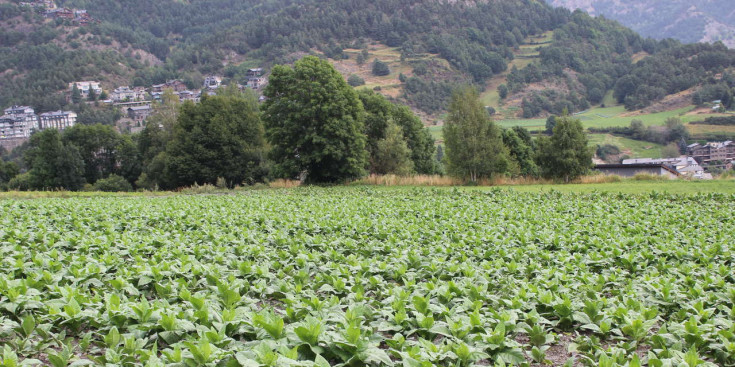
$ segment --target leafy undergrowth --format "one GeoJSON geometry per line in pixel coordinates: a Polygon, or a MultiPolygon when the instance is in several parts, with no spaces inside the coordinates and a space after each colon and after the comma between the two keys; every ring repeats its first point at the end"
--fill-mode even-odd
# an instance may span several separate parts
{"type": "Polygon", "coordinates": [[[485,192],[429,189],[382,190],[360,187],[340,190],[310,189],[247,192],[242,195],[48,199],[0,202],[0,340],[3,366],[39,364],[49,365],[248,366],[450,366],[569,364],[593,366],[735,366],[735,285],[732,243],[734,196],[719,194],[680,196],[652,193],[648,195],[525,193],[496,189],[485,192]]]}

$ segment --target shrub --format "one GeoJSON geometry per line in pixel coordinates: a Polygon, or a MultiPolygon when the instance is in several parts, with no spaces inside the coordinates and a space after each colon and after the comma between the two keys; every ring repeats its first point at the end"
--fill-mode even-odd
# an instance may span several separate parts
{"type": "Polygon", "coordinates": [[[386,76],[390,74],[390,70],[389,66],[385,63],[381,61],[376,58],[373,63],[372,70],[373,75],[378,76],[386,76]]]}
{"type": "Polygon", "coordinates": [[[13,178],[8,182],[7,186],[9,190],[26,191],[30,190],[30,177],[29,173],[24,173],[18,175],[13,178]]]}
{"type": "Polygon", "coordinates": [[[360,86],[365,84],[365,83],[364,79],[358,76],[359,75],[351,74],[347,80],[347,82],[350,86],[355,87],[360,86]]]}
{"type": "Polygon", "coordinates": [[[106,178],[96,181],[92,188],[96,191],[109,192],[126,192],[133,191],[132,185],[124,178],[120,176],[113,174],[106,178]]]}

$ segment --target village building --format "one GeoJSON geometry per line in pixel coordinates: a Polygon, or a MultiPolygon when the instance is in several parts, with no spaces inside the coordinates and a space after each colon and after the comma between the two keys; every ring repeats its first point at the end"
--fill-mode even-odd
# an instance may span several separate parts
{"type": "Polygon", "coordinates": [[[69,83],[68,90],[70,97],[73,92],[74,84],[80,92],[82,99],[88,99],[92,89],[97,96],[101,95],[102,90],[99,82],[93,81],[83,81],[81,82],[75,82],[69,83]]]}
{"type": "Polygon", "coordinates": [[[151,86],[151,93],[162,93],[166,89],[171,89],[175,92],[179,92],[187,90],[186,85],[182,81],[178,80],[170,80],[163,84],[159,84],[151,86]]]}
{"type": "Polygon", "coordinates": [[[720,165],[730,163],[735,159],[735,142],[731,141],[726,141],[724,142],[710,142],[703,144],[695,143],[687,146],[687,155],[691,157],[702,165],[711,165],[716,164],[720,165]]]}
{"type": "Polygon", "coordinates": [[[267,82],[267,79],[263,77],[249,77],[248,80],[247,86],[252,89],[259,89],[263,87],[264,87],[267,82]]]}
{"type": "Polygon", "coordinates": [[[36,9],[47,10],[54,9],[58,8],[54,0],[35,0],[37,1],[29,2],[20,2],[19,5],[22,6],[26,6],[31,7],[36,9]]]}
{"type": "Polygon", "coordinates": [[[222,83],[222,81],[221,77],[215,76],[209,76],[204,79],[203,87],[206,89],[216,89],[220,87],[222,83]]]}
{"type": "Polygon", "coordinates": [[[111,100],[115,103],[133,102],[145,100],[146,94],[145,89],[141,87],[129,88],[131,87],[123,86],[115,89],[111,94],[111,100]]]}
{"type": "Polygon", "coordinates": [[[200,102],[201,98],[201,92],[197,92],[187,90],[176,93],[178,95],[180,102],[191,101],[195,103],[196,103],[200,102]]]}
{"type": "Polygon", "coordinates": [[[74,20],[75,18],[74,10],[67,8],[56,8],[52,9],[47,9],[45,15],[46,17],[54,19],[59,19],[74,20]]]}
{"type": "Polygon", "coordinates": [[[132,120],[138,125],[142,125],[142,121],[143,122],[151,115],[153,111],[150,105],[145,106],[131,107],[127,109],[127,113],[128,117],[132,120]]]}
{"type": "Polygon", "coordinates": [[[712,177],[707,175],[703,167],[692,157],[678,157],[676,158],[646,158],[626,159],[622,161],[622,164],[632,165],[652,164],[657,165],[661,164],[673,169],[681,175],[699,179],[707,179],[712,177]]]}
{"type": "Polygon", "coordinates": [[[263,75],[263,69],[261,68],[252,68],[254,69],[250,69],[246,72],[246,76],[249,77],[259,77],[263,75]]]}
{"type": "Polygon", "coordinates": [[[15,125],[18,126],[22,125],[23,129],[27,130],[27,134],[23,133],[27,138],[34,131],[39,129],[38,117],[35,113],[34,109],[28,106],[13,106],[6,109],[5,108],[3,118],[8,118],[14,120],[15,125]]]}
{"type": "Polygon", "coordinates": [[[670,178],[677,178],[682,175],[671,167],[665,164],[655,164],[646,163],[642,164],[599,164],[594,167],[595,170],[606,175],[615,175],[623,177],[632,177],[639,174],[655,175],[670,178]]]}
{"type": "Polygon", "coordinates": [[[71,127],[76,124],[77,114],[71,111],[55,111],[51,112],[43,113],[39,115],[40,121],[40,129],[52,129],[63,130],[71,127]]]}

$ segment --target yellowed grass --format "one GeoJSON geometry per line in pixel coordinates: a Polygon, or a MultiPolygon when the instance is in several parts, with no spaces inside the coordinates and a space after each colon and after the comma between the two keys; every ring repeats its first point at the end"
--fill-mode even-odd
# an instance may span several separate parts
{"type": "Polygon", "coordinates": [[[447,176],[431,175],[423,175],[401,176],[389,174],[390,175],[376,175],[374,174],[358,180],[352,184],[361,185],[396,186],[451,186],[460,185],[464,182],[447,176]]]}
{"type": "Polygon", "coordinates": [[[687,127],[691,134],[710,133],[735,133],[735,126],[729,125],[714,125],[692,124],[688,124],[687,127]]]}
{"type": "Polygon", "coordinates": [[[271,188],[295,188],[300,186],[301,182],[297,180],[292,180],[278,179],[276,180],[271,182],[267,185],[271,188]]]}
{"type": "MultiPolygon", "coordinates": [[[[447,176],[433,175],[415,175],[411,176],[385,175],[376,175],[374,174],[353,182],[353,185],[397,186],[458,186],[468,184],[463,180],[447,176]]],[[[503,176],[490,179],[483,179],[476,183],[477,186],[504,186],[535,185],[554,184],[554,180],[530,177],[508,177],[503,176]]],[[[620,176],[596,174],[582,177],[572,182],[576,184],[611,183],[620,182],[623,180],[620,176]]]]}

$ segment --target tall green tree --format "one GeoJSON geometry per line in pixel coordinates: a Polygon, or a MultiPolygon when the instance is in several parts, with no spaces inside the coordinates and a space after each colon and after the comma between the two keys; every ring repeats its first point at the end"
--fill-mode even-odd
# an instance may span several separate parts
{"type": "Polygon", "coordinates": [[[541,137],[538,141],[538,148],[537,163],[541,170],[542,175],[547,178],[561,179],[565,182],[569,182],[589,172],[592,166],[592,160],[593,154],[592,150],[588,145],[588,140],[580,120],[566,116],[556,117],[556,123],[551,137],[541,137]]]}
{"type": "Polygon", "coordinates": [[[82,100],[82,97],[81,92],[76,83],[74,83],[72,87],[71,97],[71,101],[75,104],[79,104],[82,100]]]}
{"type": "Polygon", "coordinates": [[[84,174],[84,163],[78,149],[73,145],[65,145],[62,141],[60,133],[54,129],[47,129],[31,136],[29,149],[25,152],[24,159],[30,168],[28,172],[28,182],[29,188],[38,190],[55,189],[64,189],[74,191],[81,189],[85,183],[84,174]]]}
{"type": "Polygon", "coordinates": [[[372,161],[375,155],[378,141],[385,138],[388,126],[391,121],[402,129],[402,134],[410,152],[410,158],[417,174],[432,174],[436,172],[437,164],[434,158],[435,151],[434,140],[419,118],[406,106],[392,103],[383,96],[370,90],[360,90],[358,94],[366,112],[365,125],[365,133],[367,137],[367,147],[372,161]]]}
{"type": "Polygon", "coordinates": [[[180,109],[180,104],[179,97],[170,89],[165,89],[162,95],[161,102],[153,106],[154,110],[150,117],[147,119],[146,126],[137,138],[137,146],[141,159],[142,172],[136,182],[136,186],[148,189],[152,189],[165,186],[165,179],[164,175],[165,163],[167,159],[165,150],[167,145],[173,138],[173,130],[179,115],[180,109]]]}
{"type": "Polygon", "coordinates": [[[248,97],[218,96],[204,96],[199,104],[188,102],[183,105],[177,122],[174,127],[172,140],[167,144],[165,166],[166,187],[171,188],[187,186],[197,183],[202,184],[206,183],[215,184],[220,177],[225,179],[230,186],[244,183],[251,183],[263,180],[267,172],[264,167],[265,153],[265,144],[263,126],[258,109],[257,100],[252,94],[248,97]]]}
{"type": "Polygon", "coordinates": [[[468,87],[457,90],[453,95],[449,107],[449,112],[443,128],[443,132],[445,143],[445,155],[448,173],[455,177],[476,182],[481,179],[508,172],[512,164],[507,147],[503,143],[501,136],[501,130],[496,126],[479,100],[479,95],[475,88],[468,87]]]}
{"type": "Polygon", "coordinates": [[[413,173],[414,164],[410,157],[412,152],[408,147],[404,138],[402,128],[391,121],[389,121],[385,133],[385,137],[377,142],[375,154],[372,158],[371,167],[372,171],[378,174],[395,174],[404,176],[413,173]]]}
{"type": "Polygon", "coordinates": [[[366,139],[363,129],[365,114],[356,92],[346,83],[344,79],[328,62],[312,56],[307,56],[296,62],[293,68],[280,65],[274,67],[264,94],[267,98],[263,106],[267,137],[272,146],[272,156],[276,164],[276,175],[283,177],[301,177],[311,183],[328,183],[339,182],[364,176],[367,163],[366,139]]]}

